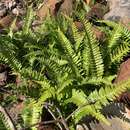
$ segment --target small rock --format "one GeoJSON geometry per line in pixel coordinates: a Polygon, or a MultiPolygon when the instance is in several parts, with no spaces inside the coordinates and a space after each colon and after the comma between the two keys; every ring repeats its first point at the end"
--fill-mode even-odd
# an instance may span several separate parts
{"type": "Polygon", "coordinates": [[[6,8],[10,9],[10,10],[16,6],[16,4],[15,0],[6,0],[5,3],[6,8]]]}
{"type": "Polygon", "coordinates": [[[116,21],[120,21],[118,20],[125,18],[123,17],[127,17],[130,18],[130,0],[108,0],[109,7],[110,11],[104,16],[104,19],[109,20],[116,21]]]}
{"type": "Polygon", "coordinates": [[[119,21],[130,30],[130,18],[126,17],[124,17],[124,18],[119,21]]]}
{"type": "MultiPolygon", "coordinates": [[[[123,81],[128,80],[130,77],[130,58],[127,59],[127,60],[120,65],[120,68],[118,72],[116,80],[115,79],[114,83],[119,83],[123,81]]],[[[130,107],[130,91],[128,91],[123,93],[116,99],[119,101],[124,103],[125,104],[129,105],[130,107]]]]}
{"type": "Polygon", "coordinates": [[[20,14],[19,10],[16,8],[15,7],[12,11],[13,14],[17,16],[20,14]]]}
{"type": "Polygon", "coordinates": [[[89,130],[87,129],[89,128],[85,129],[83,125],[78,124],[76,127],[76,130],[85,130],[89,130]]]}

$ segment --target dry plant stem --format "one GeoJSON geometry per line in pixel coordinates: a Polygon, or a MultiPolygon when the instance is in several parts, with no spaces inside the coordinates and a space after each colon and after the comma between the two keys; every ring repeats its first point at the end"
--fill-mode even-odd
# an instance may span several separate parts
{"type": "Polygon", "coordinates": [[[59,114],[61,118],[61,121],[64,126],[66,130],[69,130],[69,128],[66,122],[66,121],[63,117],[61,112],[60,112],[59,108],[56,107],[57,111],[59,114]]]}
{"type": "MultiPolygon", "coordinates": [[[[41,122],[36,123],[24,128],[20,129],[21,130],[28,130],[30,128],[35,127],[41,125],[47,125],[60,122],[61,123],[64,125],[65,129],[66,130],[71,130],[67,127],[69,126],[65,126],[67,125],[63,123],[64,121],[60,119],[55,119],[57,120],[53,120],[41,122]]],[[[63,129],[62,128],[62,130],[63,130],[63,129]]]]}
{"type": "MultiPolygon", "coordinates": [[[[47,104],[44,106],[52,116],[54,119],[55,120],[57,120],[56,116],[55,116],[47,104]]],[[[58,121],[57,123],[58,127],[62,130],[62,127],[58,121]]]]}
{"type": "MultiPolygon", "coordinates": [[[[66,121],[62,115],[62,114],[59,109],[60,108],[56,107],[55,108],[57,111],[59,115],[61,120],[60,121],[63,125],[66,130],[69,130],[69,128],[66,122],[66,121]]],[[[53,107],[53,104],[47,103],[45,104],[52,107],[53,107]]],[[[62,127],[60,125],[60,129],[62,130],[62,127]]],[[[52,114],[52,111],[51,112],[52,114]]]]}
{"type": "Polygon", "coordinates": [[[0,112],[3,114],[7,121],[9,125],[11,130],[17,130],[17,129],[13,120],[5,108],[0,105],[0,112]]]}
{"type": "Polygon", "coordinates": [[[20,129],[21,130],[28,130],[30,128],[35,127],[41,125],[47,125],[59,122],[62,122],[59,120],[51,120],[49,121],[39,122],[31,125],[27,127],[20,129]]]}

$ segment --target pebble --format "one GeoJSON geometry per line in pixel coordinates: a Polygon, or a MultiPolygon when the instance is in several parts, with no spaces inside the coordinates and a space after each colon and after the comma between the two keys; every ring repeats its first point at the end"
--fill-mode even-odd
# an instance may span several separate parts
{"type": "Polygon", "coordinates": [[[6,8],[10,9],[10,10],[16,6],[16,4],[15,0],[6,0],[5,3],[6,8]]]}

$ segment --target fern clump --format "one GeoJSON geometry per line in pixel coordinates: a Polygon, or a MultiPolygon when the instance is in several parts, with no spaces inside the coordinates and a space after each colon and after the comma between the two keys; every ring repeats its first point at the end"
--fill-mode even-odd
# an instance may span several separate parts
{"type": "MultiPolygon", "coordinates": [[[[57,121],[57,126],[63,129],[71,127],[72,128],[77,123],[85,116],[90,115],[94,117],[98,120],[104,122],[109,125],[109,123],[105,117],[101,112],[101,109],[108,104],[116,99],[116,97],[129,88],[129,80],[118,84],[113,84],[112,82],[115,78],[116,73],[114,73],[112,69],[113,65],[117,65],[122,61],[123,57],[127,55],[129,51],[129,32],[126,28],[115,23],[110,23],[105,21],[106,24],[113,27],[110,34],[109,34],[105,45],[101,46],[94,33],[92,30],[92,24],[86,20],[82,19],[80,20],[83,25],[83,30],[79,31],[72,19],[64,17],[60,17],[64,26],[61,25],[58,18],[56,19],[48,17],[46,21],[38,28],[39,32],[34,32],[29,28],[31,23],[32,16],[32,12],[30,11],[27,22],[24,26],[25,29],[19,32],[14,33],[13,36],[1,36],[0,49],[0,60],[8,64],[12,69],[15,74],[19,77],[21,81],[18,85],[17,92],[25,95],[31,101],[26,104],[25,108],[25,114],[23,110],[22,116],[25,126],[31,125],[41,121],[41,118],[43,107],[47,107],[52,115],[53,119],[57,121]],[[29,107],[29,112],[26,111],[29,107]],[[115,29],[116,26],[119,29],[115,29]],[[109,70],[111,72],[106,72],[109,70]],[[52,105],[45,105],[50,104],[52,105]]],[[[31,129],[35,130],[38,129],[34,127],[31,129]]]]}

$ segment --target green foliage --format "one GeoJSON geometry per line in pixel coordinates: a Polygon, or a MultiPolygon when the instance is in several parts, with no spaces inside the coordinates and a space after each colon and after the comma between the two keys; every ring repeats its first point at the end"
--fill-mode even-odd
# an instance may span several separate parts
{"type": "Polygon", "coordinates": [[[101,21],[99,22],[104,23],[110,28],[108,29],[112,31],[105,32],[108,34],[106,35],[111,35],[108,38],[108,45],[107,43],[108,49],[106,50],[106,54],[109,55],[110,55],[111,64],[120,63],[125,56],[127,56],[127,55],[129,52],[129,38],[130,40],[129,36],[130,34],[128,33],[130,33],[128,29],[122,25],[120,24],[109,21],[101,21]],[[110,29],[111,28],[113,29],[110,29]]]}
{"type": "Polygon", "coordinates": [[[29,32],[30,28],[30,27],[32,23],[34,16],[34,12],[31,6],[29,7],[28,8],[26,19],[23,27],[23,35],[27,35],[30,31],[29,32]]]}
{"type": "MultiPolygon", "coordinates": [[[[73,124],[75,124],[85,116],[90,115],[94,117],[100,121],[104,122],[109,125],[109,123],[105,117],[101,112],[102,107],[107,105],[111,102],[115,100],[116,97],[129,88],[129,80],[122,83],[116,84],[111,84],[114,78],[116,73],[112,69],[113,65],[117,65],[122,61],[123,57],[127,55],[129,51],[129,38],[130,32],[124,27],[115,23],[111,22],[104,21],[108,26],[113,28],[108,35],[105,45],[101,46],[94,33],[92,30],[92,25],[86,20],[80,20],[84,27],[82,31],[79,31],[75,25],[72,19],[66,19],[65,17],[61,17],[56,19],[49,17],[43,23],[38,29],[38,31],[34,32],[29,28],[33,17],[31,12],[31,10],[27,16],[26,23],[23,30],[18,32],[14,33],[12,37],[8,36],[0,36],[1,39],[0,44],[0,60],[8,64],[12,69],[13,73],[20,77],[21,82],[18,85],[18,92],[23,94],[29,97],[29,102],[27,102],[23,111],[22,116],[25,127],[36,123],[41,120],[41,115],[43,107],[46,101],[52,103],[55,107],[60,109],[62,114],[63,118],[67,119],[68,125],[74,128],[73,124]],[[62,20],[62,25],[60,21],[60,20],[62,20]]],[[[53,107],[53,111],[55,115],[61,116],[53,107]]],[[[32,130],[37,130],[33,126],[32,130]]]]}

